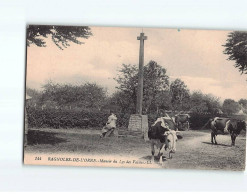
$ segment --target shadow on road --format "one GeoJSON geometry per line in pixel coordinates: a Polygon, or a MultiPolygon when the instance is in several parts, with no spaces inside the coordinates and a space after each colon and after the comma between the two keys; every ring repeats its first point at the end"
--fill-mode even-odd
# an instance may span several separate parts
{"type": "MultiPolygon", "coordinates": [[[[232,145],[219,144],[219,143],[216,145],[220,146],[232,147],[230,146],[232,145]]],[[[212,144],[211,142],[202,142],[203,144],[214,145],[216,144],[212,144]]]]}
{"type": "MultiPolygon", "coordinates": [[[[149,156],[150,155],[142,157],[139,159],[144,160],[150,160],[151,161],[152,156],[151,155],[149,156]]],[[[159,162],[159,160],[160,160],[158,155],[156,155],[155,154],[154,159],[155,162],[159,162]]],[[[163,160],[167,160],[169,158],[165,156],[164,155],[163,160]]]]}
{"type": "Polygon", "coordinates": [[[35,131],[29,130],[27,139],[28,145],[46,144],[54,145],[59,143],[66,142],[67,142],[66,139],[56,137],[56,134],[58,133],[47,132],[39,131],[35,131]]]}

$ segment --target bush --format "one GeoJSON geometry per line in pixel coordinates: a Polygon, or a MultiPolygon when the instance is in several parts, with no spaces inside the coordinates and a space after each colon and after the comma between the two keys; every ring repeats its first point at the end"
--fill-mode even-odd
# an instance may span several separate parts
{"type": "Polygon", "coordinates": [[[215,117],[227,117],[232,118],[232,116],[229,116],[225,114],[220,114],[216,115],[208,113],[193,113],[189,115],[191,116],[190,119],[190,127],[193,129],[199,129],[203,127],[207,128],[211,128],[209,126],[205,126],[206,124],[209,120],[209,119],[213,119],[215,117]]]}
{"type": "MultiPolygon", "coordinates": [[[[66,110],[46,109],[42,110],[29,107],[28,109],[27,107],[28,122],[30,127],[41,128],[84,128],[97,127],[102,128],[105,124],[107,121],[109,114],[109,112],[102,111],[76,110],[66,110]]],[[[129,118],[129,114],[116,113],[118,119],[117,122],[117,126],[120,127],[127,127],[128,125],[129,118]]]]}
{"type": "Polygon", "coordinates": [[[193,129],[199,129],[203,127],[209,120],[210,118],[214,118],[213,117],[211,114],[191,114],[190,117],[190,127],[193,129]]]}

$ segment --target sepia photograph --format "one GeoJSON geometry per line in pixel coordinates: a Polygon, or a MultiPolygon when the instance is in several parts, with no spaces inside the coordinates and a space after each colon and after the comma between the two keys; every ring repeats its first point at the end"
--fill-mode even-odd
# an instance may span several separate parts
{"type": "Polygon", "coordinates": [[[246,158],[247,89],[247,32],[241,31],[185,29],[110,27],[82,26],[28,25],[26,29],[26,78],[24,112],[23,149],[24,165],[42,165],[108,167],[145,168],[244,171],[246,158]]]}

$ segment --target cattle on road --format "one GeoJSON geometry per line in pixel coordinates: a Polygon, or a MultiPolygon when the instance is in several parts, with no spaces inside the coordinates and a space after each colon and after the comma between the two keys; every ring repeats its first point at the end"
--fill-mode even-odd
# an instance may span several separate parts
{"type": "Polygon", "coordinates": [[[152,159],[152,163],[154,162],[154,158],[155,150],[154,146],[155,146],[159,149],[159,153],[158,155],[160,164],[164,163],[163,162],[163,156],[166,150],[168,150],[169,154],[169,158],[173,158],[172,157],[171,153],[175,153],[176,149],[176,144],[177,140],[182,138],[182,136],[181,135],[177,135],[177,131],[171,128],[175,128],[176,130],[176,127],[171,119],[160,118],[160,120],[157,120],[151,127],[149,131],[148,132],[148,136],[151,141],[151,149],[152,159]]]}
{"type": "Polygon", "coordinates": [[[189,123],[190,125],[189,121],[190,115],[188,114],[179,114],[175,115],[175,122],[179,130],[184,130],[182,129],[189,130],[190,126],[189,123]]]}
{"type": "Polygon", "coordinates": [[[223,134],[225,131],[229,131],[231,137],[231,141],[232,141],[231,145],[234,146],[235,144],[236,137],[240,134],[241,130],[245,130],[246,132],[246,122],[241,120],[226,118],[220,117],[216,117],[210,121],[211,130],[211,141],[213,144],[217,144],[216,137],[218,135],[218,131],[221,131],[223,134]]]}

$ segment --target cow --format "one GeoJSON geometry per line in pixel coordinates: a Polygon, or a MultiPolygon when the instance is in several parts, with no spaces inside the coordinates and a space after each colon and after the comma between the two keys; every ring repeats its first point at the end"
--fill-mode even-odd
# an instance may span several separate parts
{"type": "Polygon", "coordinates": [[[176,115],[175,116],[175,122],[179,130],[181,130],[184,126],[185,124],[185,127],[188,131],[189,129],[189,121],[190,115],[188,114],[178,114],[176,115]]]}
{"type": "Polygon", "coordinates": [[[176,144],[177,140],[182,138],[182,136],[178,135],[177,136],[177,131],[171,129],[176,129],[176,127],[172,119],[164,119],[164,117],[159,119],[158,119],[151,127],[148,132],[148,137],[151,141],[151,150],[152,158],[151,160],[153,164],[154,162],[154,158],[155,150],[154,146],[155,146],[159,149],[159,153],[158,155],[159,159],[159,163],[162,164],[163,162],[163,156],[165,152],[165,150],[168,150],[169,154],[169,158],[173,158],[171,154],[176,152],[176,144]]]}
{"type": "Polygon", "coordinates": [[[212,118],[210,122],[211,130],[211,140],[212,144],[217,144],[216,137],[218,133],[218,131],[221,131],[224,135],[224,131],[229,131],[231,138],[231,142],[232,140],[231,146],[234,146],[235,144],[236,137],[240,134],[241,130],[245,130],[246,132],[246,122],[241,120],[227,118],[219,117],[215,117],[213,120],[212,118]]]}

